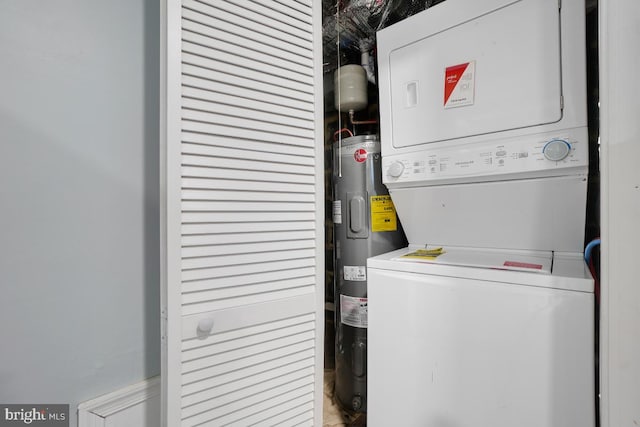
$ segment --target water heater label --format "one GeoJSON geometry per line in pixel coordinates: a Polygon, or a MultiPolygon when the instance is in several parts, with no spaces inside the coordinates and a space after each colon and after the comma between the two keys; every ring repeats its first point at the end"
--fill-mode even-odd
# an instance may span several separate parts
{"type": "Polygon", "coordinates": [[[341,224],[342,222],[341,200],[336,200],[334,201],[333,202],[332,210],[333,216],[333,223],[336,224],[341,224]]]}
{"type": "Polygon", "coordinates": [[[368,322],[368,302],[367,298],[352,297],[345,295],[340,295],[340,301],[341,323],[354,327],[361,328],[367,328],[368,322]]]}
{"type": "Polygon", "coordinates": [[[395,207],[389,195],[370,196],[371,222],[371,228],[372,232],[397,231],[397,217],[395,207]]]}
{"type": "Polygon", "coordinates": [[[444,90],[444,109],[474,104],[475,68],[475,60],[469,62],[448,67],[445,69],[444,90]]]}
{"type": "Polygon", "coordinates": [[[344,280],[355,281],[366,281],[366,266],[343,266],[343,274],[344,280]]]}

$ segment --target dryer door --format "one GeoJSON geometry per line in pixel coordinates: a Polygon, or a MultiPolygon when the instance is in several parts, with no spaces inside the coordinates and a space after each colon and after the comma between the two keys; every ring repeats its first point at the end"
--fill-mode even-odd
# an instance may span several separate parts
{"type": "MultiPolygon", "coordinates": [[[[381,73],[388,81],[381,81],[381,86],[390,84],[391,122],[393,146],[399,148],[548,124],[559,121],[562,117],[562,101],[560,45],[560,17],[557,0],[519,0],[503,7],[497,3],[490,10],[475,10],[476,15],[470,18],[458,2],[445,3],[425,12],[419,17],[423,22],[407,21],[413,28],[406,28],[410,32],[422,32],[413,43],[401,45],[388,53],[389,74],[381,73]]],[[[393,32],[383,32],[379,36],[381,45],[388,46],[395,42],[383,39],[394,37],[393,32]]]]}

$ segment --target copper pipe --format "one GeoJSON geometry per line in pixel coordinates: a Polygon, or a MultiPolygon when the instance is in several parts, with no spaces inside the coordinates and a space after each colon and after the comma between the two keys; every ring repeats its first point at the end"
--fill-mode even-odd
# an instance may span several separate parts
{"type": "Polygon", "coordinates": [[[350,110],[349,113],[350,122],[354,125],[371,124],[375,124],[379,122],[376,120],[368,120],[358,121],[354,120],[354,114],[355,114],[354,110],[350,110]]]}

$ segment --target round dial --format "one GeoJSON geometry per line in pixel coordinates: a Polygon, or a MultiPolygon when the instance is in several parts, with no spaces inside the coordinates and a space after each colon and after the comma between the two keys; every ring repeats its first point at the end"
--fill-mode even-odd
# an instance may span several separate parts
{"type": "Polygon", "coordinates": [[[396,178],[400,177],[402,174],[404,170],[404,165],[403,163],[399,161],[395,161],[389,166],[388,173],[391,177],[396,178]]]}
{"type": "Polygon", "coordinates": [[[555,139],[548,142],[543,148],[543,153],[546,158],[551,161],[558,161],[562,160],[567,157],[570,152],[571,148],[570,144],[567,141],[559,139],[555,139]]]}

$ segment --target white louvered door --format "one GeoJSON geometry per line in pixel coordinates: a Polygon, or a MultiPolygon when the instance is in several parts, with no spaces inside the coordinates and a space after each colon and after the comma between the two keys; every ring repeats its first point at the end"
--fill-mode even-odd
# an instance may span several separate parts
{"type": "Polygon", "coordinates": [[[163,422],[165,426],[274,426],[321,425],[324,303],[323,228],[324,219],[322,129],[321,0],[165,0],[163,4],[163,92],[162,96],[163,186],[163,422]]]}

